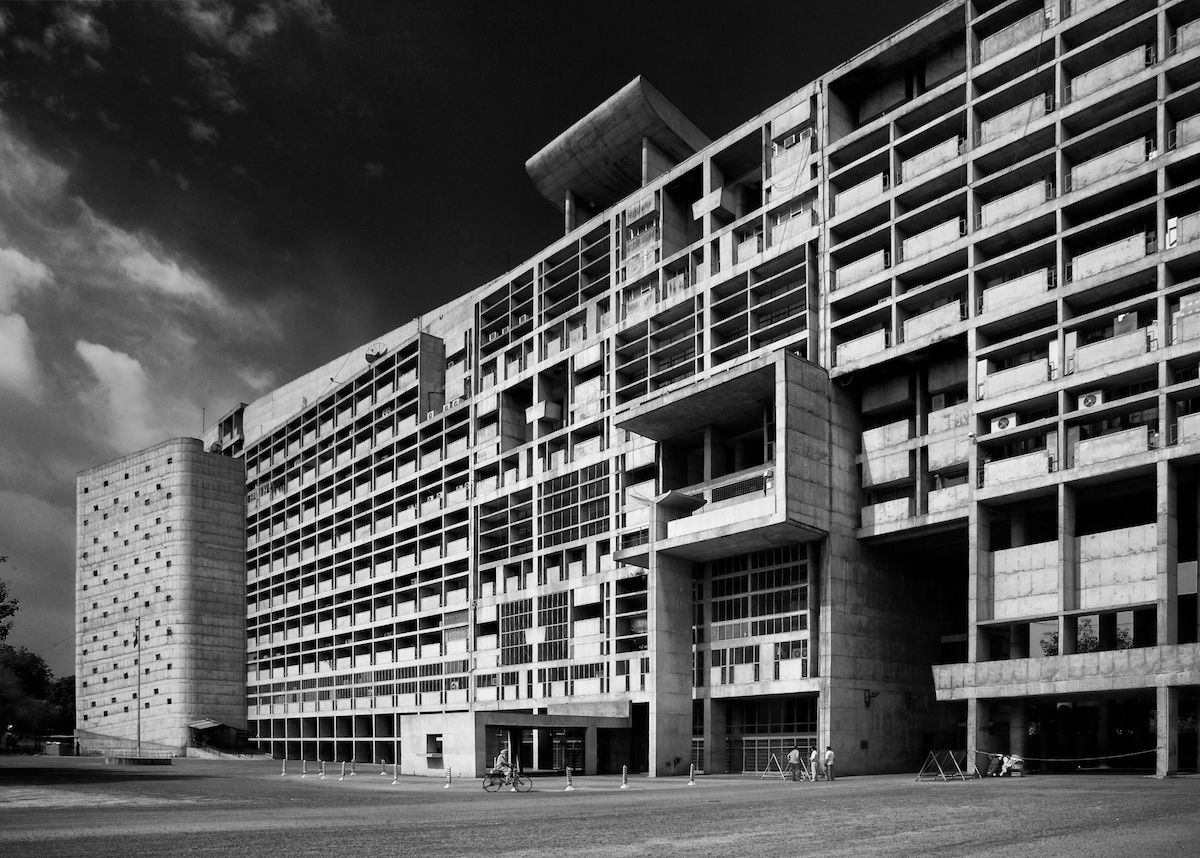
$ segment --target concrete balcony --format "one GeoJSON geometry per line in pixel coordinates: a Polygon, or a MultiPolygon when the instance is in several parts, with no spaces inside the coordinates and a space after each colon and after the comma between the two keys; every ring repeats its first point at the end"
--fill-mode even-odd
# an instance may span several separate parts
{"type": "Polygon", "coordinates": [[[1170,676],[1172,685],[1200,685],[1200,644],[1183,644],[987,662],[935,665],[932,670],[938,702],[983,698],[1009,698],[1042,695],[1056,695],[1157,687],[1161,677],[1170,676]]]}
{"type": "Polygon", "coordinates": [[[1200,441],[1200,412],[1197,413],[1181,416],[1176,424],[1175,433],[1176,442],[1181,444],[1200,441]]]}
{"type": "Polygon", "coordinates": [[[1200,211],[1175,218],[1168,219],[1167,246],[1172,247],[1196,241],[1200,236],[1200,211]]]}
{"type": "Polygon", "coordinates": [[[988,397],[994,398],[1003,394],[1022,389],[1048,381],[1051,377],[1051,365],[1048,358],[1040,358],[1017,366],[987,374],[979,383],[979,400],[988,397]]]}
{"type": "Polygon", "coordinates": [[[776,177],[790,169],[801,165],[808,161],[812,154],[812,134],[800,135],[794,145],[786,148],[777,147],[772,155],[771,162],[772,175],[776,177]]]}
{"type": "Polygon", "coordinates": [[[966,235],[966,218],[956,217],[904,239],[901,244],[900,261],[909,261],[934,252],[966,235]]]}
{"type": "Polygon", "coordinates": [[[1200,45],[1200,19],[1187,22],[1179,27],[1171,40],[1172,54],[1200,45]]]}
{"type": "Polygon", "coordinates": [[[1068,358],[1068,369],[1077,373],[1097,368],[1113,362],[1143,355],[1149,350],[1151,341],[1155,338],[1155,328],[1149,327],[1111,337],[1101,341],[1087,344],[1076,349],[1074,355],[1068,358]]]}
{"type": "Polygon", "coordinates": [[[580,370],[600,363],[603,357],[603,343],[597,343],[575,353],[574,359],[575,369],[580,370]]]}
{"type": "Polygon", "coordinates": [[[965,514],[967,506],[970,500],[970,486],[966,483],[930,491],[927,497],[928,515],[943,515],[961,511],[965,514]]]}
{"type": "Polygon", "coordinates": [[[983,468],[982,487],[987,488],[1037,477],[1043,478],[1054,470],[1053,461],[1049,453],[1043,449],[1026,454],[985,462],[983,468]]]}
{"type": "Polygon", "coordinates": [[[845,288],[864,280],[887,269],[890,265],[890,253],[884,248],[854,261],[840,266],[835,272],[835,289],[845,288]]]}
{"type": "Polygon", "coordinates": [[[953,301],[941,306],[912,317],[904,321],[902,327],[904,341],[907,342],[942,331],[956,324],[965,318],[965,311],[961,301],[953,301]]]}
{"type": "Polygon", "coordinates": [[[861,511],[862,528],[872,528],[883,524],[892,523],[912,517],[914,513],[914,503],[912,498],[899,498],[863,507],[861,511]]]}
{"type": "Polygon", "coordinates": [[[835,349],[835,364],[839,366],[865,359],[883,352],[887,349],[890,343],[889,331],[880,329],[839,344],[835,349]]]}
{"type": "Polygon", "coordinates": [[[934,146],[903,161],[900,167],[900,181],[905,182],[910,181],[956,159],[964,150],[964,141],[958,137],[952,137],[934,146]]]}
{"type": "Polygon", "coordinates": [[[927,431],[931,435],[952,430],[967,425],[970,421],[971,409],[968,402],[929,412],[927,419],[927,431]]]}
{"type": "Polygon", "coordinates": [[[1078,537],[1079,577],[1079,608],[1087,610],[1109,609],[1156,601],[1157,595],[1158,556],[1157,551],[1157,525],[1152,523],[1078,537]]]}
{"type": "Polygon", "coordinates": [[[1054,269],[1047,268],[1031,272],[989,287],[983,290],[980,299],[980,312],[988,312],[999,309],[1006,309],[1017,302],[1043,294],[1054,287],[1054,269]]]}
{"type": "Polygon", "coordinates": [[[705,531],[720,531],[743,521],[772,515],[775,511],[774,469],[745,474],[740,474],[731,479],[701,487],[692,487],[679,491],[680,495],[703,500],[703,504],[689,515],[668,521],[666,525],[666,536],[668,540],[700,534],[705,531]]]}
{"type": "Polygon", "coordinates": [[[979,127],[978,140],[981,145],[997,140],[1013,132],[1021,132],[1035,120],[1045,116],[1053,106],[1052,97],[1047,94],[1040,94],[981,122],[979,127]]]}
{"type": "Polygon", "coordinates": [[[904,419],[886,425],[867,430],[862,433],[862,448],[864,452],[871,452],[883,450],[904,443],[912,438],[912,420],[904,419]]]}
{"type": "Polygon", "coordinates": [[[1140,232],[1100,247],[1075,255],[1069,265],[1069,280],[1074,282],[1143,258],[1154,248],[1154,234],[1140,232]]]}
{"type": "Polygon", "coordinates": [[[980,228],[991,226],[1023,215],[1053,198],[1054,192],[1052,180],[1045,179],[983,204],[980,208],[978,222],[980,228]]]}
{"type": "Polygon", "coordinates": [[[1072,461],[1074,467],[1081,467],[1144,453],[1155,447],[1156,433],[1152,435],[1148,426],[1144,425],[1076,442],[1072,461]]]}
{"type": "Polygon", "coordinates": [[[641,219],[657,211],[657,195],[654,193],[649,193],[636,200],[628,206],[625,212],[625,220],[626,224],[632,224],[641,219]]]}
{"type": "Polygon", "coordinates": [[[847,212],[870,201],[880,202],[883,194],[887,191],[890,183],[887,172],[882,172],[838,193],[834,199],[834,212],[839,214],[847,212]]]}
{"type": "Polygon", "coordinates": [[[862,486],[877,486],[911,478],[912,474],[911,456],[906,449],[898,452],[886,453],[867,453],[863,455],[862,470],[862,486]]]}
{"type": "Polygon", "coordinates": [[[738,242],[735,246],[735,264],[740,264],[748,260],[762,252],[763,246],[763,233],[756,233],[738,242]]]}
{"type": "Polygon", "coordinates": [[[1141,45],[1103,64],[1074,77],[1067,83],[1067,101],[1078,100],[1138,74],[1154,62],[1154,50],[1152,45],[1141,45]]]}
{"type": "Polygon", "coordinates": [[[1136,168],[1151,158],[1154,152],[1152,139],[1138,139],[1104,153],[1074,166],[1068,175],[1068,190],[1077,191],[1104,180],[1111,176],[1136,168]]]}
{"type": "Polygon", "coordinates": [[[1041,9],[1020,19],[997,32],[979,40],[979,62],[984,62],[1031,39],[1042,32],[1046,25],[1046,13],[1041,9]]]}
{"type": "Polygon", "coordinates": [[[1200,139],[1200,113],[1179,120],[1172,131],[1169,140],[1172,148],[1182,148],[1200,139]]]}
{"type": "Polygon", "coordinates": [[[928,446],[928,467],[930,471],[940,471],[956,465],[964,464],[969,460],[970,450],[970,439],[965,435],[951,437],[943,440],[930,442],[928,446]]]}
{"type": "Polygon", "coordinates": [[[991,552],[992,568],[993,619],[1000,620],[1037,617],[1056,613],[1059,609],[1059,542],[1051,541],[991,552]]]}

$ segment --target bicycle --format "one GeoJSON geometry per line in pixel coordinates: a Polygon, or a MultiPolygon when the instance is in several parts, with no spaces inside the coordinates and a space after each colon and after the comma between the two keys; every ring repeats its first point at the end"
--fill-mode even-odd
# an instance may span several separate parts
{"type": "Polygon", "coordinates": [[[494,792],[505,786],[512,788],[520,792],[529,792],[532,787],[532,782],[529,777],[518,772],[514,769],[510,769],[506,772],[489,772],[483,777],[482,786],[485,791],[494,792]]]}

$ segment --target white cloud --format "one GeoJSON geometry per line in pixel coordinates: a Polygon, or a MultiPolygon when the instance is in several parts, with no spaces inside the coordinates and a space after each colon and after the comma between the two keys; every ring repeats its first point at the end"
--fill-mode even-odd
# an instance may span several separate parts
{"type": "Polygon", "coordinates": [[[33,336],[24,317],[17,314],[0,314],[0,387],[16,393],[30,399],[36,399],[41,391],[41,381],[34,350],[33,336]]]}
{"type": "Polygon", "coordinates": [[[99,344],[79,340],[75,344],[75,351],[96,378],[96,386],[84,396],[108,431],[109,441],[114,448],[124,451],[139,449],[162,438],[163,430],[152,409],[149,380],[143,367],[137,359],[99,344]]]}
{"type": "Polygon", "coordinates": [[[29,258],[14,248],[0,248],[0,312],[9,310],[14,306],[17,294],[22,291],[34,289],[48,282],[51,278],[51,272],[42,262],[29,258]]]}
{"type": "Polygon", "coordinates": [[[202,120],[189,117],[185,117],[189,137],[197,142],[214,143],[219,138],[219,134],[214,126],[202,120]]]}
{"type": "Polygon", "coordinates": [[[98,50],[107,50],[110,43],[109,35],[103,25],[89,13],[72,6],[58,6],[55,11],[58,22],[47,29],[44,34],[44,40],[48,48],[63,44],[77,44],[89,49],[98,50]]]}

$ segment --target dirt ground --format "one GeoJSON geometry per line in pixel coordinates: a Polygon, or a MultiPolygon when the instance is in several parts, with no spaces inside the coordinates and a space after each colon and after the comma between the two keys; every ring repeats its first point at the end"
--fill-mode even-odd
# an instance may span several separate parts
{"type": "Polygon", "coordinates": [[[168,767],[117,767],[92,758],[0,758],[0,856],[240,856],[414,855],[423,858],[459,855],[537,856],[766,855],[820,851],[823,855],[884,856],[931,854],[1139,856],[1196,854],[1200,830],[1200,778],[1156,779],[1126,774],[1050,775],[959,783],[916,782],[912,776],[844,777],[833,783],[801,784],[733,776],[698,777],[694,788],[683,778],[631,780],[629,790],[619,790],[619,777],[576,778],[574,791],[566,792],[563,778],[537,778],[530,794],[484,793],[476,779],[458,780],[447,790],[439,780],[403,777],[397,786],[371,766],[340,782],[335,770],[323,780],[291,770],[281,778],[278,763],[178,760],[168,767]]]}

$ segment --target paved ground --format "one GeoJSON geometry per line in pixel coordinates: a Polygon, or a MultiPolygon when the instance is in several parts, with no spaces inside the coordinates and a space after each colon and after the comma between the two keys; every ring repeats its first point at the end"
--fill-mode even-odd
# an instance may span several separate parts
{"type": "Polygon", "coordinates": [[[926,854],[1088,855],[1093,856],[1197,854],[1200,837],[1200,777],[1161,780],[1131,775],[1062,775],[957,783],[916,783],[911,776],[844,777],[833,783],[801,784],[728,776],[701,777],[689,788],[685,779],[631,779],[629,791],[618,791],[618,777],[576,778],[574,792],[563,792],[563,779],[536,779],[531,794],[483,793],[477,780],[456,781],[449,790],[433,779],[403,778],[398,786],[372,768],[344,781],[280,775],[277,763],[177,760],[169,767],[112,767],[95,758],[0,758],[0,856],[239,856],[475,855],[528,856],[766,855],[819,851],[826,855],[887,856],[926,854]]]}

